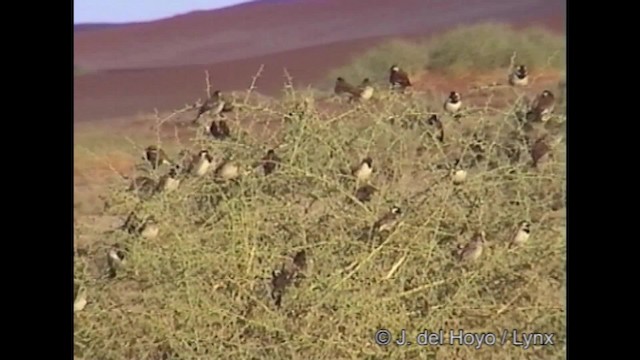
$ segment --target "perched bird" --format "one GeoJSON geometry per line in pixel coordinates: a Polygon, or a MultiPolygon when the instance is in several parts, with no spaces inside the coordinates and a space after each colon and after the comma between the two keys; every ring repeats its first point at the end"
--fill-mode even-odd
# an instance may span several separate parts
{"type": "Polygon", "coordinates": [[[443,107],[445,111],[451,114],[453,114],[457,113],[460,109],[462,104],[460,94],[454,91],[451,91],[444,104],[443,107]]]}
{"type": "Polygon", "coordinates": [[[209,131],[212,136],[216,139],[221,140],[228,138],[231,136],[230,129],[227,124],[225,120],[220,120],[216,122],[216,120],[213,120],[209,128],[209,131]]]}
{"type": "Polygon", "coordinates": [[[261,160],[261,164],[265,176],[269,175],[274,172],[277,168],[281,160],[275,153],[275,149],[269,149],[266,154],[261,160]]]}
{"type": "Polygon", "coordinates": [[[154,145],[149,145],[145,150],[143,154],[143,159],[147,161],[151,164],[152,168],[155,169],[161,165],[166,164],[171,166],[172,163],[166,154],[163,149],[161,149],[154,145]]]}
{"type": "Polygon", "coordinates": [[[369,78],[365,78],[356,90],[357,90],[357,95],[358,93],[357,99],[368,100],[372,97],[374,93],[374,89],[372,85],[369,78]]]}
{"type": "Polygon", "coordinates": [[[293,279],[293,275],[286,269],[283,263],[281,270],[273,270],[272,275],[271,283],[272,287],[271,296],[275,303],[276,307],[281,308],[282,298],[285,292],[287,286],[290,285],[293,279]]]}
{"type": "Polygon", "coordinates": [[[223,180],[234,180],[240,176],[240,170],[237,164],[230,160],[226,160],[219,165],[215,171],[216,178],[223,180]]]}
{"type": "Polygon", "coordinates": [[[444,141],[444,129],[443,125],[441,121],[436,114],[432,114],[427,120],[427,124],[431,126],[433,126],[437,129],[437,133],[436,138],[439,142],[443,143],[444,141]]]}
{"type": "Polygon", "coordinates": [[[81,311],[86,307],[87,303],[87,293],[85,288],[81,287],[79,288],[78,288],[74,297],[74,313],[77,312],[81,311]]]}
{"type": "Polygon", "coordinates": [[[555,108],[555,97],[553,93],[549,90],[545,90],[535,98],[529,110],[526,115],[526,120],[532,122],[544,122],[550,120],[551,115],[555,108]]]}
{"type": "Polygon", "coordinates": [[[293,262],[294,268],[296,272],[303,271],[306,269],[307,261],[307,257],[306,252],[305,250],[301,250],[295,254],[293,258],[293,262]]]}
{"type": "Polygon", "coordinates": [[[525,243],[529,239],[530,233],[530,223],[527,221],[521,221],[518,226],[511,238],[510,245],[509,247],[519,246],[525,243]]]}
{"type": "Polygon", "coordinates": [[[143,176],[134,178],[128,190],[134,192],[142,199],[147,199],[151,198],[154,194],[156,190],[157,186],[156,182],[151,178],[143,176]]]}
{"type": "Polygon", "coordinates": [[[334,87],[334,93],[340,97],[347,96],[350,100],[358,95],[358,89],[351,84],[346,81],[343,77],[337,77],[334,87]]]}
{"type": "Polygon", "coordinates": [[[355,194],[355,198],[359,201],[363,203],[371,201],[372,195],[378,190],[372,186],[367,184],[365,185],[360,187],[356,190],[355,194]]]}
{"type": "Polygon", "coordinates": [[[193,124],[197,122],[204,113],[210,112],[214,115],[218,115],[221,114],[225,106],[225,102],[221,95],[221,93],[218,89],[211,94],[211,95],[199,108],[196,117],[193,121],[193,124]]]}
{"type": "Polygon", "coordinates": [[[411,87],[412,85],[411,81],[410,81],[407,73],[394,64],[390,67],[389,81],[391,85],[392,89],[398,89],[404,91],[407,87],[411,87]]]}
{"type": "Polygon", "coordinates": [[[117,271],[122,268],[125,262],[125,258],[126,254],[123,249],[121,249],[119,245],[116,245],[110,249],[107,254],[107,262],[109,269],[109,278],[113,278],[117,275],[117,271]]]}
{"type": "Polygon", "coordinates": [[[144,221],[142,225],[139,229],[139,234],[142,238],[147,239],[153,239],[157,237],[159,233],[159,229],[158,224],[154,217],[149,217],[144,221]]]}
{"type": "Polygon", "coordinates": [[[529,81],[528,71],[525,65],[519,65],[509,76],[508,80],[510,85],[518,87],[528,86],[529,81]]]}
{"type": "Polygon", "coordinates": [[[468,174],[466,170],[462,168],[462,163],[460,158],[457,158],[454,163],[451,173],[452,180],[454,185],[459,185],[465,182],[468,174]]]}
{"type": "Polygon", "coordinates": [[[181,166],[177,164],[170,169],[168,173],[161,177],[158,182],[156,189],[157,192],[170,192],[175,190],[179,187],[180,183],[179,175],[181,166]]]}
{"type": "Polygon", "coordinates": [[[205,150],[201,150],[191,162],[188,170],[191,174],[199,177],[203,176],[207,173],[211,166],[213,161],[213,157],[210,154],[208,150],[204,149],[205,150]]]}
{"type": "Polygon", "coordinates": [[[538,138],[531,147],[530,153],[532,160],[532,167],[537,168],[541,162],[545,159],[550,152],[551,149],[548,143],[548,136],[549,135],[545,134],[538,138]]]}
{"type": "Polygon", "coordinates": [[[459,251],[459,260],[465,262],[471,262],[476,260],[482,255],[484,245],[486,241],[486,235],[484,231],[474,233],[469,243],[459,251]]]}
{"type": "Polygon", "coordinates": [[[351,172],[354,177],[359,181],[365,181],[370,178],[373,171],[372,163],[373,161],[371,157],[366,157],[361,161],[359,165],[352,167],[351,172]]]}
{"type": "Polygon", "coordinates": [[[385,214],[376,221],[373,226],[373,229],[378,232],[390,231],[396,226],[402,214],[402,210],[397,206],[393,206],[390,211],[385,214]]]}

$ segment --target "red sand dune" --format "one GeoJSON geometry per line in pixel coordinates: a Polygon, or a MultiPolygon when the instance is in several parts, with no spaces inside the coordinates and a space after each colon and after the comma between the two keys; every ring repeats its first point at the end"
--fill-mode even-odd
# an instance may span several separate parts
{"type": "Polygon", "coordinates": [[[209,70],[214,87],[227,91],[246,88],[260,65],[264,63],[265,69],[258,83],[259,91],[266,94],[278,93],[284,83],[283,68],[287,68],[297,85],[307,85],[324,78],[327,71],[348,61],[351,56],[389,37],[410,37],[430,34],[454,26],[489,20],[509,22],[518,25],[542,23],[558,30],[563,29],[566,5],[563,0],[307,0],[303,1],[260,1],[213,11],[201,11],[152,22],[82,31],[74,34],[74,64],[96,72],[74,78],[74,121],[95,120],[146,113],[157,107],[161,111],[179,107],[204,95],[204,70],[209,70]]]}

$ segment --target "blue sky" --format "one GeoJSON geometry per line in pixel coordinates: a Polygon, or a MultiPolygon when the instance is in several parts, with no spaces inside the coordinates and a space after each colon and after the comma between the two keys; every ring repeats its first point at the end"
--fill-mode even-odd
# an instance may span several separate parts
{"type": "Polygon", "coordinates": [[[81,23],[114,23],[155,20],[193,11],[200,10],[209,10],[234,5],[239,3],[248,2],[248,0],[74,0],[74,24],[81,23]]]}

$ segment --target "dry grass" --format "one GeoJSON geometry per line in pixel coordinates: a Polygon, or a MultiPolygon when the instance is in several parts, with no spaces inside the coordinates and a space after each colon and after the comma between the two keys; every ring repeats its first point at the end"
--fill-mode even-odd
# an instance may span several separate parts
{"type": "MultiPolygon", "coordinates": [[[[518,126],[511,109],[476,108],[459,122],[445,116],[446,141],[443,145],[430,136],[431,127],[404,128],[402,124],[427,118],[427,109],[441,108],[440,100],[419,96],[404,97],[380,91],[378,101],[358,107],[339,105],[332,114],[320,110],[322,105],[290,89],[281,101],[243,111],[246,116],[256,118],[275,117],[282,120],[276,136],[267,140],[261,133],[235,131],[236,141],[215,141],[198,136],[185,147],[210,149],[214,154],[233,154],[235,160],[247,167],[262,156],[268,146],[281,145],[277,152],[284,161],[280,169],[269,177],[254,172],[231,184],[218,184],[211,178],[186,181],[176,193],[163,194],[143,203],[138,212],[157,216],[162,231],[156,240],[145,240],[121,231],[103,233],[105,226],[78,225],[76,236],[85,236],[80,255],[74,258],[74,282],[88,290],[88,306],[75,315],[75,357],[83,359],[214,359],[218,358],[399,359],[424,358],[426,352],[440,359],[564,358],[565,331],[565,214],[551,209],[559,194],[563,200],[566,177],[564,142],[557,149],[547,165],[534,171],[527,156],[511,164],[497,148],[510,141],[518,126]],[[514,345],[471,347],[449,346],[377,346],[372,338],[379,327],[414,334],[425,329],[496,333],[499,342],[504,329],[555,334],[556,346],[535,346],[525,350],[514,345]],[[269,296],[271,274],[292,254],[304,248],[310,262],[299,285],[288,288],[279,310],[269,296]],[[368,155],[374,159],[375,174],[371,182],[380,190],[368,204],[352,202],[353,187],[343,182],[339,171],[368,155]],[[486,160],[472,169],[465,185],[455,187],[439,165],[450,164],[455,156],[468,156],[473,132],[486,139],[486,160]],[[394,204],[405,210],[400,226],[386,236],[369,241],[358,240],[360,228],[369,226],[394,204]],[[488,248],[476,264],[461,266],[451,252],[465,243],[476,229],[487,232],[488,248]],[[104,277],[107,248],[117,243],[128,247],[127,264],[114,280],[104,277]],[[516,251],[507,250],[507,241],[514,225],[523,219],[533,222],[531,242],[516,251]]],[[[123,219],[138,201],[117,185],[109,195],[110,208],[101,219],[123,219]]],[[[544,130],[556,136],[565,118],[558,115],[544,130]]],[[[149,143],[128,144],[124,148],[142,148],[149,143]]],[[[167,148],[174,157],[178,148],[167,148]]],[[[129,152],[137,162],[137,150],[129,152]]]]}

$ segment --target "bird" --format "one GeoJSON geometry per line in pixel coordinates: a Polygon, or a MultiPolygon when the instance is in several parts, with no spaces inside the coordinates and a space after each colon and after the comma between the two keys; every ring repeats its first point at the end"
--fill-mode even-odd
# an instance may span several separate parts
{"type": "Polygon", "coordinates": [[[355,198],[359,201],[363,203],[371,201],[372,196],[377,190],[377,189],[370,185],[366,184],[358,188],[355,193],[355,198]]]}
{"type": "Polygon", "coordinates": [[[165,164],[170,165],[172,164],[165,152],[161,149],[154,145],[149,145],[145,150],[143,154],[143,159],[147,161],[151,164],[152,168],[155,169],[161,165],[165,164]]]}
{"type": "Polygon", "coordinates": [[[486,241],[486,235],[484,231],[480,231],[473,234],[471,241],[459,251],[459,260],[463,262],[471,262],[476,260],[482,255],[484,245],[486,241]]]}
{"type": "Polygon", "coordinates": [[[397,206],[393,206],[390,211],[386,213],[382,216],[374,223],[373,227],[374,231],[379,232],[389,231],[393,229],[397,224],[402,214],[401,208],[397,206]]]}
{"type": "Polygon", "coordinates": [[[191,162],[189,166],[189,172],[193,175],[200,177],[205,175],[208,171],[212,165],[213,159],[208,150],[204,149],[205,150],[201,150],[191,162]]]}
{"type": "Polygon", "coordinates": [[[462,168],[462,163],[460,158],[457,158],[454,163],[451,173],[452,181],[454,185],[459,185],[465,182],[468,174],[466,170],[462,168]]]}
{"type": "Polygon", "coordinates": [[[122,248],[118,245],[115,245],[108,251],[107,256],[107,262],[109,269],[109,277],[114,278],[116,275],[118,270],[121,269],[125,262],[125,258],[126,254],[122,248]]]}
{"type": "Polygon", "coordinates": [[[352,175],[356,178],[357,181],[365,181],[369,179],[373,171],[373,161],[371,157],[366,157],[361,161],[359,165],[352,167],[351,171],[352,175]]]}
{"type": "Polygon", "coordinates": [[[219,120],[217,123],[216,120],[213,120],[209,128],[209,131],[212,136],[216,139],[221,140],[231,137],[230,130],[225,120],[219,120]]]}
{"type": "Polygon", "coordinates": [[[221,114],[225,106],[225,102],[222,98],[220,90],[215,90],[211,95],[199,108],[196,116],[192,123],[197,122],[204,113],[210,112],[216,115],[221,114]]]}
{"type": "Polygon", "coordinates": [[[133,180],[128,189],[128,191],[132,191],[136,193],[140,198],[144,199],[148,199],[153,196],[156,190],[157,186],[156,182],[151,178],[145,176],[141,176],[134,179],[133,180]]]}
{"type": "Polygon", "coordinates": [[[455,91],[451,91],[444,104],[443,107],[445,111],[451,114],[453,114],[457,113],[460,109],[462,104],[460,95],[459,93],[455,91]]]}
{"type": "Polygon", "coordinates": [[[296,253],[293,258],[293,264],[296,271],[303,271],[306,269],[307,259],[306,252],[305,250],[301,250],[296,253]]]}
{"type": "Polygon", "coordinates": [[[524,65],[519,65],[509,76],[508,80],[510,85],[513,86],[520,87],[527,86],[529,82],[529,79],[527,67],[524,65]]]}
{"type": "Polygon", "coordinates": [[[441,121],[436,114],[432,114],[427,120],[427,124],[431,126],[434,126],[438,131],[436,138],[439,142],[443,143],[444,141],[444,129],[443,125],[441,121]]]}
{"type": "Polygon", "coordinates": [[[548,143],[548,136],[549,135],[545,134],[538,138],[531,147],[530,153],[532,160],[532,167],[537,168],[539,165],[546,157],[550,152],[551,149],[548,143]]]}
{"type": "Polygon", "coordinates": [[[514,247],[519,246],[525,243],[529,239],[530,235],[530,223],[527,221],[521,221],[518,225],[516,230],[512,236],[509,247],[514,247]]]}
{"type": "Polygon", "coordinates": [[[239,177],[240,173],[240,169],[236,163],[230,160],[225,160],[216,168],[215,173],[216,178],[223,180],[233,180],[239,177]]]}
{"type": "Polygon", "coordinates": [[[548,90],[543,90],[534,100],[529,110],[526,115],[526,120],[530,122],[545,122],[550,119],[551,115],[555,108],[555,97],[553,93],[548,90]]]}
{"type": "Polygon", "coordinates": [[[368,100],[372,97],[374,93],[374,89],[371,83],[369,78],[365,78],[356,90],[357,90],[357,95],[358,93],[357,99],[368,100]]]}
{"type": "Polygon", "coordinates": [[[168,173],[161,177],[158,182],[156,189],[157,192],[170,192],[175,190],[179,187],[180,183],[180,179],[178,178],[180,173],[181,165],[177,164],[171,168],[168,173]]]}
{"type": "Polygon", "coordinates": [[[88,302],[87,301],[87,293],[85,288],[81,287],[77,290],[77,291],[74,298],[74,313],[77,312],[82,311],[86,306],[88,302]]]}
{"type": "Polygon", "coordinates": [[[342,77],[337,77],[334,87],[334,93],[341,97],[345,96],[348,97],[349,101],[358,96],[358,89],[348,82],[342,77]]]}
{"type": "Polygon", "coordinates": [[[272,271],[272,275],[271,284],[272,287],[271,296],[275,303],[276,307],[281,308],[282,298],[285,292],[287,286],[291,284],[293,277],[291,273],[287,270],[284,264],[283,264],[280,270],[276,270],[272,271]]]}
{"type": "Polygon", "coordinates": [[[390,67],[389,81],[391,85],[392,89],[396,89],[404,91],[407,87],[411,87],[412,85],[407,73],[404,70],[400,69],[398,65],[395,64],[390,67]]]}
{"type": "Polygon", "coordinates": [[[140,236],[145,239],[153,239],[157,237],[159,233],[159,229],[158,224],[154,217],[151,216],[144,221],[142,225],[138,230],[140,236]]]}
{"type": "Polygon", "coordinates": [[[281,160],[276,154],[274,149],[269,149],[266,154],[261,160],[263,171],[265,176],[272,174],[277,168],[281,160]]]}

